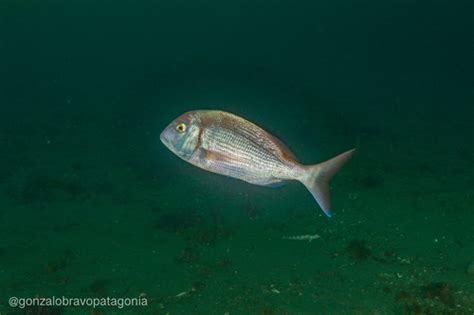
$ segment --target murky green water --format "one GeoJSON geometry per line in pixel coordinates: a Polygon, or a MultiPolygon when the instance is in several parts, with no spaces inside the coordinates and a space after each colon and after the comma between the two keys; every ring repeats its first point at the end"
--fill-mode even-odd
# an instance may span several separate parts
{"type": "Polygon", "coordinates": [[[0,314],[8,314],[468,314],[474,314],[474,153],[473,104],[473,4],[469,1],[233,1],[4,1],[0,2],[0,314]],[[330,183],[334,218],[324,216],[304,186],[296,182],[277,189],[264,188],[205,172],[178,159],[159,142],[159,133],[175,116],[192,109],[221,109],[245,117],[281,138],[304,163],[317,163],[355,146],[359,151],[330,183]],[[147,306],[109,307],[9,307],[9,298],[54,297],[82,298],[146,298],[147,306]],[[321,238],[310,242],[283,239],[288,236],[320,234],[321,238]]]}

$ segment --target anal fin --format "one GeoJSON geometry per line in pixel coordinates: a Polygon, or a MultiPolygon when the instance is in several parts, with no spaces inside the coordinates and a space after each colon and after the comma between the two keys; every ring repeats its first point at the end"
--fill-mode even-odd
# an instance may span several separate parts
{"type": "Polygon", "coordinates": [[[278,188],[283,186],[286,185],[287,182],[285,181],[279,181],[271,183],[270,183],[264,186],[271,188],[278,188]]]}

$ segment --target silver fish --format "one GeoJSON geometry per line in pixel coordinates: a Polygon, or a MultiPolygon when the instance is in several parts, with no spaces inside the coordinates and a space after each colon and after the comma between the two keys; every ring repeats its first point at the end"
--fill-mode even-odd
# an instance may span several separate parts
{"type": "Polygon", "coordinates": [[[300,164],[288,148],[279,140],[261,128],[250,122],[233,114],[221,111],[209,110],[198,110],[185,113],[180,116],[169,124],[160,135],[160,139],[166,147],[182,159],[202,169],[212,172],[243,180],[252,184],[267,186],[277,186],[289,180],[297,180],[304,184],[327,216],[331,217],[328,183],[331,178],[353,154],[354,149],[345,152],[327,161],[318,164],[308,165],[300,164]]]}

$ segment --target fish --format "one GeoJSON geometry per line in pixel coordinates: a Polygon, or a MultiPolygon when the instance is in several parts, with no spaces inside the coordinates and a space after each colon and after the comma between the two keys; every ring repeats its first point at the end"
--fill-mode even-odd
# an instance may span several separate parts
{"type": "Polygon", "coordinates": [[[299,162],[287,146],[277,138],[255,124],[243,118],[231,113],[218,110],[195,110],[184,113],[170,123],[160,134],[160,140],[169,150],[183,160],[195,166],[210,172],[242,180],[252,184],[273,187],[281,186],[289,181],[299,181],[308,189],[322,210],[328,217],[332,216],[329,194],[329,181],[340,168],[351,158],[355,149],[349,150],[321,163],[306,165],[299,162]]]}

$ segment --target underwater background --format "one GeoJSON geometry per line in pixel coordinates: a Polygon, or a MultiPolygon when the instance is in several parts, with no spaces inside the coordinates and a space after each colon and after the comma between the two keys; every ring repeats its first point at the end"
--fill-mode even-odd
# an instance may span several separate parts
{"type": "Polygon", "coordinates": [[[4,0],[0,2],[0,314],[460,314],[474,314],[474,168],[473,1],[338,0],[330,1],[176,1],[4,0]],[[330,183],[334,217],[326,218],[303,185],[295,182],[277,189],[264,188],[203,171],[177,158],[160,143],[159,134],[176,116],[194,109],[218,109],[235,113],[266,129],[286,143],[302,163],[318,163],[356,146],[357,153],[330,183]],[[146,297],[149,306],[111,307],[9,307],[9,297],[146,297]],[[285,236],[320,234],[313,242],[289,240],[285,236]]]}

